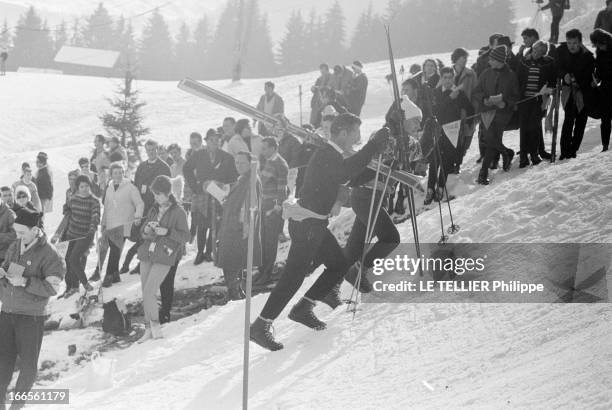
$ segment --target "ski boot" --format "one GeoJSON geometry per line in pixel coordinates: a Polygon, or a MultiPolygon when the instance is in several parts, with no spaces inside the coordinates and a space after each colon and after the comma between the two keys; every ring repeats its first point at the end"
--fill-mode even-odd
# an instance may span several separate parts
{"type": "Polygon", "coordinates": [[[433,202],[434,198],[434,193],[433,189],[429,188],[427,191],[426,197],[425,197],[424,201],[424,205],[429,205],[433,202]]]}
{"type": "Polygon", "coordinates": [[[315,302],[307,298],[303,297],[291,310],[288,317],[292,320],[296,322],[300,323],[308,327],[318,331],[326,329],[326,324],[318,319],[315,315],[313,311],[314,305],[315,307],[315,302]]]}
{"type": "Polygon", "coordinates": [[[539,154],[531,154],[531,161],[534,166],[535,166],[541,163],[542,161],[542,159],[537,155],[539,154]]]}
{"type": "Polygon", "coordinates": [[[513,159],[515,154],[513,150],[509,149],[508,149],[506,153],[502,156],[503,164],[503,170],[507,172],[508,171],[510,170],[512,162],[513,159]]]}
{"type": "MultiPolygon", "coordinates": [[[[357,283],[358,273],[359,275],[360,262],[355,262],[348,270],[345,275],[345,279],[355,287],[357,283]]],[[[367,278],[367,268],[362,270],[361,278],[359,286],[359,291],[362,293],[370,293],[372,290],[372,286],[367,278]]]]}
{"type": "Polygon", "coordinates": [[[334,310],[339,306],[343,304],[343,302],[340,297],[340,284],[336,284],[332,289],[324,298],[320,300],[322,302],[327,305],[333,310],[334,310]]]}
{"type": "Polygon", "coordinates": [[[258,317],[250,326],[250,341],[251,341],[268,350],[273,351],[277,351],[283,349],[283,344],[276,341],[273,334],[271,330],[273,321],[258,317]]]}

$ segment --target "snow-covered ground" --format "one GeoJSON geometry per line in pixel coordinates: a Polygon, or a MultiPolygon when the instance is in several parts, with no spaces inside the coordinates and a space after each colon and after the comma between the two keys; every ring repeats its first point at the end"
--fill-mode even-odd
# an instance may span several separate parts
{"type": "MultiPolygon", "coordinates": [[[[285,350],[271,353],[251,345],[250,407],[263,409],[426,408],[612,408],[612,308],[607,304],[363,304],[354,319],[342,309],[332,312],[325,307],[317,307],[317,314],[328,323],[327,331],[315,333],[281,316],[275,324],[277,337],[286,344],[285,350]]],[[[102,342],[101,329],[93,328],[52,332],[44,337],[40,361],[51,367],[36,387],[71,389],[71,408],[149,409],[154,408],[231,409],[240,407],[244,302],[233,302],[209,309],[162,327],[166,339],[109,351],[102,356],[116,360],[114,389],[87,393],[87,363],[77,358],[89,352],[102,342]],[[69,344],[76,344],[78,356],[67,356],[69,344]]],[[[579,159],[518,170],[516,163],[510,173],[495,170],[491,187],[476,186],[478,145],[473,143],[460,176],[451,180],[457,199],[452,202],[453,215],[462,230],[450,239],[457,242],[612,242],[612,153],[600,153],[598,123],[590,121],[579,159]]],[[[75,168],[79,157],[89,155],[93,135],[101,131],[98,115],[106,109],[106,101],[117,84],[109,79],[11,73],[0,81],[1,128],[0,177],[7,186],[17,178],[21,161],[32,161],[39,150],[48,151],[58,191],[55,210],[59,210],[61,193],[66,190],[66,172],[75,168]]],[[[190,131],[216,127],[230,112],[177,90],[175,83],[138,82],[142,97],[148,102],[145,113],[154,138],[164,143],[177,142],[186,147],[190,131]]],[[[364,113],[364,136],[379,126],[392,96],[384,77],[389,71],[387,62],[365,65],[371,83],[364,113]]],[[[192,249],[177,274],[177,288],[186,289],[210,283],[221,275],[210,263],[194,268],[192,249]]],[[[278,92],[284,96],[290,119],[299,121],[298,84],[308,90],[317,73],[275,78],[278,92]]],[[[263,80],[248,80],[236,87],[220,80],[211,85],[254,104],[263,90],[263,80]]],[[[422,242],[437,242],[441,233],[437,208],[418,216],[422,242]]],[[[138,277],[124,277],[122,283],[105,293],[105,298],[120,296],[128,302],[140,298],[138,277]]],[[[334,232],[349,230],[352,216],[346,211],[334,224],[334,232]]],[[[57,316],[70,311],[69,302],[51,302],[51,308],[57,316]]],[[[506,145],[518,151],[518,132],[507,133],[506,145]]],[[[399,226],[403,241],[411,242],[412,227],[407,223],[399,226]]],[[[253,317],[261,310],[267,295],[253,298],[253,317]]],[[[60,221],[58,211],[46,221],[51,229],[60,221]]],[[[399,60],[406,68],[424,57],[399,60]]],[[[310,95],[303,98],[306,119],[310,95]]],[[[448,63],[448,56],[438,56],[448,63]]]]}

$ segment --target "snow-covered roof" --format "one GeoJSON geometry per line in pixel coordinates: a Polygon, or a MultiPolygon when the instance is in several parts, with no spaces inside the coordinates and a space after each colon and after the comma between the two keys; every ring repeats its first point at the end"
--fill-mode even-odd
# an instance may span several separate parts
{"type": "Polygon", "coordinates": [[[69,46],[63,46],[55,57],[55,62],[97,67],[109,68],[113,68],[117,61],[120,54],[118,51],[107,50],[69,46]]]}

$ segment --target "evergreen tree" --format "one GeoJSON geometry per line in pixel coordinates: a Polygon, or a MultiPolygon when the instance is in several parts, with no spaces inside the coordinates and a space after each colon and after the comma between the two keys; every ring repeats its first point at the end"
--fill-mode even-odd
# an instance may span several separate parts
{"type": "Polygon", "coordinates": [[[186,23],[183,22],[176,40],[176,58],[175,62],[176,66],[176,74],[180,79],[190,75],[193,71],[193,67],[195,63],[195,55],[196,47],[191,38],[191,34],[189,28],[186,23]]]}
{"type": "Polygon", "coordinates": [[[268,18],[266,14],[260,15],[256,5],[256,0],[251,0],[255,5],[252,10],[254,11],[253,20],[253,24],[254,28],[249,36],[249,41],[245,44],[246,50],[244,56],[244,61],[243,65],[247,65],[244,70],[245,75],[252,77],[277,76],[277,65],[275,60],[268,22],[268,18]]]}
{"type": "Polygon", "coordinates": [[[87,47],[101,49],[112,49],[114,41],[113,21],[107,10],[101,2],[90,17],[86,19],[86,23],[82,31],[82,36],[84,43],[87,47]]]}
{"type": "Polygon", "coordinates": [[[303,58],[304,62],[310,71],[314,67],[318,67],[322,61],[321,60],[321,54],[319,48],[319,28],[318,21],[315,9],[313,8],[310,12],[307,23],[304,24],[304,51],[303,49],[304,56],[303,58]]]}
{"type": "Polygon", "coordinates": [[[346,58],[345,37],[346,33],[345,24],[345,19],[343,11],[338,1],[336,0],[332,6],[328,11],[326,15],[322,33],[325,37],[325,41],[320,44],[323,58],[328,61],[336,61],[343,62],[346,58]]]}
{"type": "Polygon", "coordinates": [[[293,11],[287,23],[286,33],[279,46],[279,59],[281,67],[283,73],[297,73],[306,68],[308,64],[304,61],[306,45],[305,40],[305,26],[302,17],[301,12],[297,11],[293,11]]]}
{"type": "Polygon", "coordinates": [[[119,51],[120,53],[119,61],[117,65],[122,71],[131,70],[135,64],[137,50],[133,27],[131,21],[125,22],[122,16],[118,21],[115,29],[116,45],[114,49],[119,51]]]}
{"type": "Polygon", "coordinates": [[[57,53],[64,45],[68,43],[69,37],[68,39],[67,25],[64,19],[54,32],[54,52],[57,53]]]}
{"type": "Polygon", "coordinates": [[[127,147],[132,157],[140,159],[139,147],[142,145],[142,138],[149,133],[149,129],[143,126],[143,116],[140,110],[147,104],[139,100],[139,92],[134,89],[133,82],[134,79],[130,71],[126,71],[123,83],[117,90],[114,99],[108,99],[113,111],[103,114],[100,118],[105,129],[111,136],[115,136],[119,138],[123,146],[127,147]]]}
{"type": "Polygon", "coordinates": [[[365,61],[375,61],[386,58],[387,54],[386,47],[381,47],[381,44],[385,44],[385,33],[382,18],[373,12],[372,3],[361,15],[356,26],[349,50],[349,57],[353,59],[359,59],[365,61]]]}
{"type": "Polygon", "coordinates": [[[0,32],[0,48],[7,48],[10,46],[11,38],[11,30],[8,25],[8,23],[6,19],[5,18],[0,32]]]}
{"type": "Polygon", "coordinates": [[[53,45],[48,28],[38,15],[33,7],[31,7],[20,17],[13,42],[14,46],[12,62],[17,67],[24,66],[44,68],[51,67],[53,55],[53,45]]]}
{"type": "Polygon", "coordinates": [[[210,45],[206,65],[207,78],[227,78],[232,71],[236,49],[236,39],[237,23],[239,6],[237,0],[228,0],[224,9],[219,18],[213,39],[210,45]]]}
{"type": "Polygon", "coordinates": [[[156,10],[152,15],[143,33],[138,52],[138,59],[140,66],[140,70],[143,78],[155,80],[166,80],[172,78],[174,64],[173,63],[173,42],[170,36],[168,26],[162,15],[156,10]]]}
{"type": "Polygon", "coordinates": [[[203,16],[197,23],[193,36],[194,38],[193,50],[194,56],[193,61],[193,65],[188,72],[191,77],[199,78],[203,78],[205,74],[206,61],[211,39],[210,38],[210,28],[208,20],[206,16],[203,16]]]}
{"type": "Polygon", "coordinates": [[[72,35],[70,39],[70,45],[73,46],[77,47],[81,47],[85,44],[84,43],[81,33],[81,27],[80,22],[78,18],[75,18],[72,25],[71,30],[72,35]]]}

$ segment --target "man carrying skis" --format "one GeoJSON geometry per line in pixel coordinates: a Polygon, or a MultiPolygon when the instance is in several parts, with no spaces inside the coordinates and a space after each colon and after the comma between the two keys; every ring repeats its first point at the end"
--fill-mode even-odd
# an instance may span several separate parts
{"type": "Polygon", "coordinates": [[[489,60],[490,68],[484,71],[473,94],[474,98],[479,104],[486,117],[494,117],[483,120],[484,126],[485,155],[478,179],[478,184],[489,185],[488,169],[498,152],[502,157],[504,170],[509,171],[514,152],[504,146],[502,141],[504,130],[512,117],[515,105],[519,98],[519,90],[517,77],[510,69],[506,63],[507,51],[506,46],[496,46],[491,52],[489,60]]]}
{"type": "Polygon", "coordinates": [[[336,239],[328,228],[328,218],[334,211],[339,213],[338,195],[341,185],[362,173],[376,153],[384,151],[389,137],[389,129],[382,128],[360,151],[347,159],[343,159],[343,153],[359,141],[361,119],[351,114],[342,114],[333,122],[330,141],[323,144],[314,154],[308,165],[299,201],[291,210],[289,228],[291,243],[285,270],[277,285],[271,293],[260,315],[251,326],[251,340],[263,347],[273,351],[282,349],[283,345],[275,340],[270,329],[273,321],[277,318],[301,286],[309,267],[314,259],[321,260],[327,269],[317,280],[304,296],[291,310],[289,318],[316,330],[326,329],[326,324],[318,319],[313,312],[315,301],[323,299],[340,280],[349,267],[348,263],[336,239]]]}

